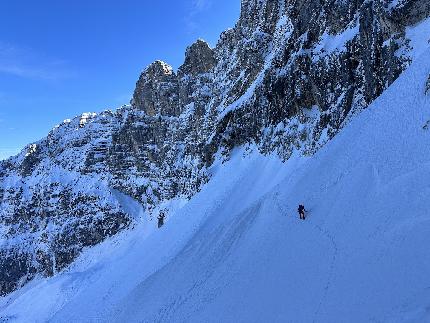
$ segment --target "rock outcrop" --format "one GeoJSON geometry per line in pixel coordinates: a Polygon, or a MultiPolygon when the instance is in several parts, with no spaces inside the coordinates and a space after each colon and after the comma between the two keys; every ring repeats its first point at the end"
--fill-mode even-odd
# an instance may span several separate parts
{"type": "Polygon", "coordinates": [[[191,198],[210,178],[210,167],[216,159],[227,161],[233,149],[245,145],[264,154],[275,153],[285,161],[295,152],[306,155],[312,154],[339,132],[348,120],[365,108],[393,82],[411,62],[411,46],[407,36],[407,28],[427,18],[430,14],[429,1],[406,0],[400,1],[378,0],[282,0],[276,1],[242,0],[241,15],[235,27],[222,33],[214,49],[200,39],[186,50],[185,62],[176,72],[164,62],[156,61],[143,71],[140,76],[130,105],[97,114],[86,114],[64,122],[49,133],[47,137],[30,145],[18,155],[0,163],[0,296],[11,292],[39,274],[51,276],[68,266],[84,248],[92,246],[132,225],[135,220],[124,203],[132,199],[151,215],[164,200],[191,198]]]}
{"type": "Polygon", "coordinates": [[[138,109],[143,111],[149,116],[161,115],[166,116],[177,116],[181,114],[179,103],[178,90],[179,92],[177,77],[170,66],[161,61],[156,61],[147,68],[141,75],[137,83],[133,98],[133,105],[138,109]]]}
{"type": "Polygon", "coordinates": [[[199,40],[186,49],[185,60],[184,64],[180,68],[177,75],[183,76],[185,75],[194,76],[210,72],[214,68],[216,64],[216,60],[214,56],[214,52],[205,41],[199,39],[199,40]]]}

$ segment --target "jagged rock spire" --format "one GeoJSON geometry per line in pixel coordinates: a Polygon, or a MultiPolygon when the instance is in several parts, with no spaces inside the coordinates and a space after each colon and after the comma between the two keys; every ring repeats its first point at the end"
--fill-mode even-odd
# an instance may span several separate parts
{"type": "Polygon", "coordinates": [[[132,101],[132,106],[137,109],[142,110],[149,116],[161,115],[168,116],[176,116],[180,114],[178,90],[178,82],[177,77],[171,66],[162,61],[157,60],[146,68],[141,74],[137,82],[132,101]]]}
{"type": "Polygon", "coordinates": [[[215,66],[216,62],[214,55],[214,52],[204,40],[199,39],[194,43],[186,49],[185,60],[183,65],[179,69],[178,74],[183,75],[187,74],[191,75],[195,75],[205,73],[211,70],[215,66]]]}

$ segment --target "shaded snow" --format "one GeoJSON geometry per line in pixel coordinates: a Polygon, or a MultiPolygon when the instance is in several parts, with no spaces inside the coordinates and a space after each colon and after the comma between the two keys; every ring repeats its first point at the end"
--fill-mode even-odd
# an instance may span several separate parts
{"type": "Polygon", "coordinates": [[[341,52],[346,50],[346,44],[354,38],[359,32],[359,24],[355,22],[352,26],[347,27],[344,31],[338,34],[333,34],[335,35],[329,34],[326,30],[321,37],[319,42],[315,45],[314,50],[315,54],[313,58],[315,61],[320,59],[335,52],[341,52]]]}
{"type": "Polygon", "coordinates": [[[418,57],[426,50],[430,47],[430,17],[413,26],[411,26],[406,28],[406,38],[411,40],[412,53],[411,54],[412,59],[418,57]]]}
{"type": "Polygon", "coordinates": [[[255,154],[245,157],[239,149],[228,163],[213,165],[213,178],[190,202],[175,208],[169,222],[160,230],[155,230],[155,223],[141,214],[143,220],[139,226],[86,251],[70,269],[50,279],[35,281],[0,301],[0,317],[15,322],[249,322],[405,322],[422,322],[430,320],[430,255],[428,248],[430,237],[430,133],[422,128],[430,118],[430,97],[424,95],[424,85],[430,72],[430,53],[428,49],[387,91],[312,158],[292,158],[284,165],[275,158],[255,154]],[[297,220],[296,207],[301,201],[309,211],[307,221],[297,220]]]}
{"type": "Polygon", "coordinates": [[[398,8],[404,5],[407,2],[404,0],[391,0],[391,1],[388,5],[388,9],[391,10],[395,8],[398,8]]]}

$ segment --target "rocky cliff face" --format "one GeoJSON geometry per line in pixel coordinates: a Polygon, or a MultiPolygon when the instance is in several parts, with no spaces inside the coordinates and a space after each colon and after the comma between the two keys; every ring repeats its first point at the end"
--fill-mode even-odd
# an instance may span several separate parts
{"type": "Polygon", "coordinates": [[[241,16],[235,27],[223,33],[216,47],[212,49],[201,39],[186,50],[185,62],[176,72],[164,62],[157,61],[144,70],[138,80],[131,104],[114,111],[83,115],[66,121],[50,132],[46,138],[29,146],[17,156],[0,163],[0,295],[7,294],[39,274],[49,276],[69,265],[84,248],[92,246],[128,227],[135,221],[124,202],[130,197],[139,202],[148,213],[155,213],[161,202],[175,198],[189,199],[211,178],[208,168],[216,158],[226,161],[234,148],[245,145],[250,149],[257,149],[264,154],[275,153],[285,161],[294,153],[312,154],[337,133],[352,116],[365,108],[389,86],[411,62],[412,46],[407,33],[408,28],[426,19],[430,13],[430,2],[414,0],[278,0],[242,0],[241,16]]]}

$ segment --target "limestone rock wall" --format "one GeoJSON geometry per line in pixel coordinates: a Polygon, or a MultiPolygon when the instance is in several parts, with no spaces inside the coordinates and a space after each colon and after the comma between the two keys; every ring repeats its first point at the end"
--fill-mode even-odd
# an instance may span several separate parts
{"type": "Polygon", "coordinates": [[[135,215],[129,213],[122,201],[132,198],[151,215],[163,201],[175,198],[189,199],[210,179],[209,168],[217,158],[225,162],[234,148],[245,145],[264,154],[275,153],[284,161],[295,151],[304,155],[311,155],[338,133],[351,118],[365,108],[393,82],[411,62],[411,46],[405,29],[420,22],[430,15],[430,0],[404,0],[242,0],[240,18],[234,27],[222,33],[214,49],[200,39],[187,49],[184,63],[176,72],[166,63],[157,60],[141,73],[130,105],[97,114],[87,113],[62,123],[41,140],[28,146],[18,155],[0,163],[0,295],[4,295],[18,288],[37,275],[51,276],[68,266],[82,251],[133,225],[135,215]]]}

